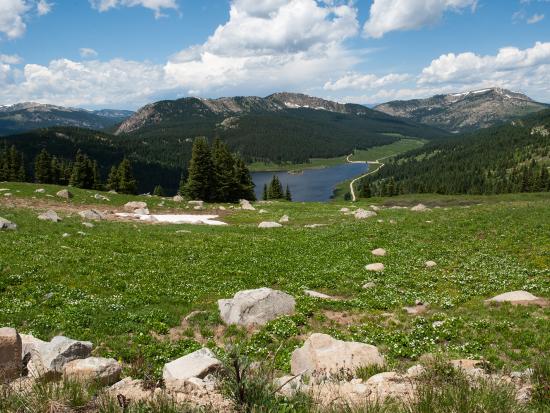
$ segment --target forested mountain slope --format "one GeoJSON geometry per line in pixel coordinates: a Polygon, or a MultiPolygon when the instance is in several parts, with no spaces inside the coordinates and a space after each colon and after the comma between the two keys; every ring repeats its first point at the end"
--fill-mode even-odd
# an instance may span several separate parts
{"type": "Polygon", "coordinates": [[[364,195],[394,195],[400,193],[482,194],[513,192],[533,192],[550,190],[550,182],[548,176],[548,167],[550,167],[550,110],[546,110],[508,124],[479,131],[471,134],[431,143],[419,149],[400,156],[389,162],[376,174],[369,176],[365,181],[364,195]]]}
{"type": "Polygon", "coordinates": [[[146,142],[153,151],[162,143],[162,151],[179,156],[186,141],[202,135],[210,138],[217,136],[223,139],[233,151],[238,153],[248,162],[259,161],[282,162],[305,162],[314,157],[333,157],[351,153],[355,149],[364,149],[393,142],[399,138],[387,134],[398,134],[432,139],[445,136],[446,132],[410,121],[393,117],[360,105],[342,104],[300,94],[280,93],[263,98],[257,97],[242,97],[213,99],[186,98],[173,101],[162,101],[145,106],[120,125],[116,133],[122,139],[146,142]]]}

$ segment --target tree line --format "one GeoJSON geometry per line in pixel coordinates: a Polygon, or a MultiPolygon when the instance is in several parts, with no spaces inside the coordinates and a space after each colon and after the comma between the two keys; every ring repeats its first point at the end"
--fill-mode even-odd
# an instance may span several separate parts
{"type": "Polygon", "coordinates": [[[292,197],[289,186],[287,184],[285,192],[278,177],[275,174],[269,184],[264,184],[262,200],[277,200],[284,199],[288,201],[292,201],[292,197]]]}
{"type": "Polygon", "coordinates": [[[182,179],[180,187],[180,193],[192,199],[198,199],[209,202],[235,202],[240,199],[255,200],[254,185],[250,173],[243,160],[232,155],[226,144],[219,139],[215,140],[211,147],[205,137],[199,137],[194,140],[191,160],[189,166],[187,179],[182,179]]]}

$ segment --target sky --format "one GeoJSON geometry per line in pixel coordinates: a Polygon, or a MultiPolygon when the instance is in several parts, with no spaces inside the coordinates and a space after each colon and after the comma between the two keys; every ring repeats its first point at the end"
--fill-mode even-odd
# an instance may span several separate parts
{"type": "Polygon", "coordinates": [[[524,93],[537,101],[550,102],[550,0],[0,0],[0,106],[28,101],[94,109],[100,108],[135,109],[154,101],[192,96],[212,98],[227,96],[267,95],[280,91],[299,92],[342,102],[373,104],[398,99],[422,98],[441,93],[453,93],[490,87],[501,87],[524,93]]]}

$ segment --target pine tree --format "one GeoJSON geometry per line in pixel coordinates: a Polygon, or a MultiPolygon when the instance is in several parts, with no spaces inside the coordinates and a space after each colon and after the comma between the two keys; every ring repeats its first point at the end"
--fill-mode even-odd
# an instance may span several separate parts
{"type": "Polygon", "coordinates": [[[72,172],[69,183],[72,186],[80,188],[91,189],[94,187],[94,179],[93,162],[84,154],[79,150],[76,155],[74,164],[73,165],[72,172]]]}
{"type": "Polygon", "coordinates": [[[119,190],[119,178],[118,167],[114,165],[113,165],[109,173],[107,181],[107,189],[110,190],[118,192],[119,190]]]}
{"type": "Polygon", "coordinates": [[[276,175],[274,175],[270,184],[269,183],[268,192],[268,198],[271,199],[283,199],[284,195],[282,185],[280,181],[276,175]]]}
{"type": "Polygon", "coordinates": [[[387,195],[391,197],[397,194],[396,189],[395,181],[393,175],[388,181],[386,189],[387,195]]]}
{"type": "Polygon", "coordinates": [[[93,183],[92,188],[97,190],[101,190],[103,187],[101,180],[101,177],[97,161],[94,160],[92,163],[92,175],[93,183]]]}
{"type": "Polygon", "coordinates": [[[238,187],[238,199],[246,199],[250,201],[255,201],[256,199],[254,190],[255,184],[254,184],[249,170],[246,165],[242,159],[238,158],[236,162],[235,168],[236,170],[235,174],[238,187]]]}
{"type": "Polygon", "coordinates": [[[125,194],[135,194],[137,190],[137,183],[133,175],[132,167],[129,159],[125,158],[120,164],[118,168],[118,176],[119,180],[118,182],[119,192],[125,194]]]}
{"type": "Polygon", "coordinates": [[[206,201],[210,201],[216,192],[215,180],[213,174],[213,167],[210,150],[207,139],[203,136],[194,140],[192,152],[192,157],[189,166],[188,178],[185,188],[185,194],[192,199],[196,199],[206,201]]]}
{"type": "Polygon", "coordinates": [[[34,170],[34,176],[35,182],[39,183],[48,184],[55,183],[52,174],[52,159],[49,153],[44,149],[35,157],[34,170]]]}
{"type": "Polygon", "coordinates": [[[364,181],[362,189],[362,196],[366,198],[368,198],[372,197],[372,194],[369,182],[365,181],[364,181]]]}
{"type": "Polygon", "coordinates": [[[51,156],[50,167],[50,179],[52,184],[62,184],[61,176],[62,174],[61,166],[58,160],[54,155],[52,158],[51,156]]]}
{"type": "Polygon", "coordinates": [[[240,194],[238,184],[236,177],[235,160],[224,143],[220,139],[216,139],[213,145],[212,152],[212,156],[213,172],[215,184],[215,192],[212,199],[221,202],[233,202],[238,200],[240,194]]]}
{"type": "Polygon", "coordinates": [[[162,197],[165,196],[164,190],[162,186],[160,185],[156,185],[153,192],[153,195],[156,196],[162,197]]]}
{"type": "Polygon", "coordinates": [[[292,201],[292,197],[289,186],[287,184],[285,194],[285,199],[288,201],[292,201]]]}
{"type": "Polygon", "coordinates": [[[267,184],[264,184],[262,199],[262,200],[267,201],[269,199],[268,194],[269,196],[268,192],[268,188],[267,184]]]}
{"type": "Polygon", "coordinates": [[[537,190],[541,192],[548,191],[550,190],[550,179],[548,169],[545,165],[543,165],[539,174],[537,182],[537,190]]]}

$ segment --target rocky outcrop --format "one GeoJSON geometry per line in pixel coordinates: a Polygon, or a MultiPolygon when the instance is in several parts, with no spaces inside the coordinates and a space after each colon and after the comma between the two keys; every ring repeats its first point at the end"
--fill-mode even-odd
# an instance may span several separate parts
{"type": "Polygon", "coordinates": [[[0,328],[0,385],[5,381],[10,381],[16,379],[21,375],[22,367],[22,341],[20,336],[14,328],[4,327],[6,328],[0,328]]]}
{"type": "Polygon", "coordinates": [[[282,315],[289,315],[294,313],[296,303],[293,297],[281,291],[275,290],[268,288],[259,288],[261,289],[239,291],[232,299],[226,299],[218,300],[218,306],[222,320],[227,324],[236,324],[245,326],[258,325],[263,325],[272,320],[282,315]]]}
{"type": "Polygon", "coordinates": [[[83,341],[78,341],[62,336],[56,336],[49,342],[33,342],[34,349],[31,352],[31,358],[28,366],[29,374],[35,377],[50,376],[59,374],[63,372],[63,367],[69,362],[78,359],[83,359],[89,357],[92,349],[92,343],[83,341]]]}
{"type": "Polygon", "coordinates": [[[324,334],[314,333],[307,339],[302,347],[297,349],[292,353],[291,360],[291,370],[292,374],[304,374],[316,376],[322,376],[336,374],[343,371],[355,371],[356,368],[374,365],[383,366],[384,360],[376,347],[371,345],[362,343],[337,340],[328,335],[324,334]]]}
{"type": "Polygon", "coordinates": [[[116,360],[112,359],[93,357],[74,360],[67,363],[63,366],[63,376],[67,379],[75,381],[92,382],[98,382],[104,385],[109,385],[115,383],[119,380],[122,371],[122,367],[116,360]]]}

